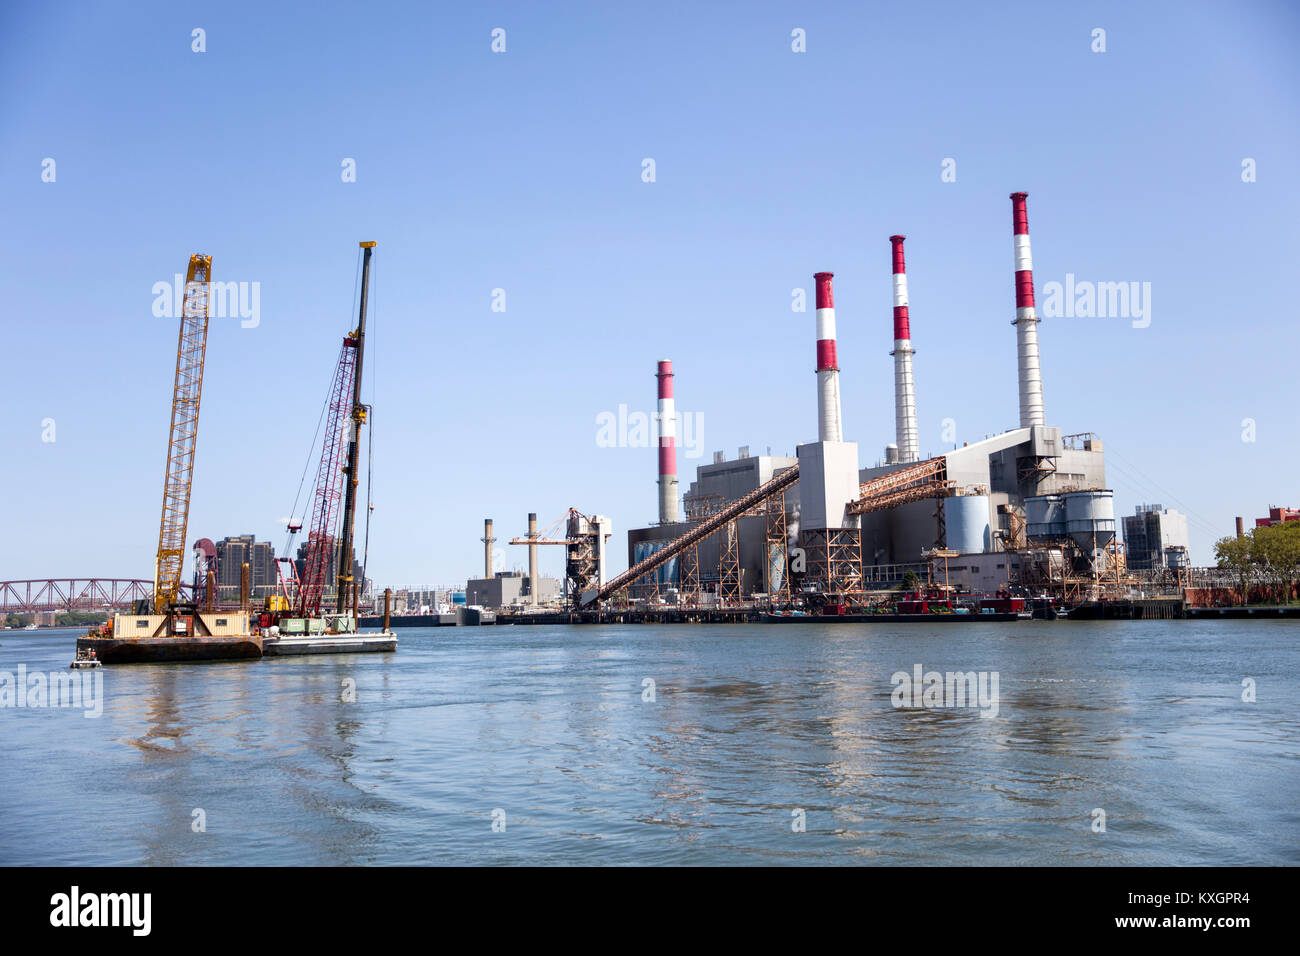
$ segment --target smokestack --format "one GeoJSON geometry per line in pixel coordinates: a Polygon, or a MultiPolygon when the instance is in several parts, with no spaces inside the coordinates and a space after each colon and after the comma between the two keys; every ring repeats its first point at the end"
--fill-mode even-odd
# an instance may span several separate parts
{"type": "Polygon", "coordinates": [[[1045,424],[1045,417],[1039,356],[1037,328],[1039,320],[1035,313],[1030,245],[1026,206],[1027,192],[1010,193],[1013,204],[1013,238],[1015,267],[1016,319],[1013,324],[1017,327],[1020,427],[1045,424]]]}
{"type": "Polygon", "coordinates": [[[842,442],[841,406],[838,377],[835,318],[832,286],[833,272],[819,272],[814,275],[816,290],[817,359],[819,441],[842,442]]]}
{"type": "Polygon", "coordinates": [[[895,375],[896,437],[899,462],[910,463],[919,461],[919,447],[917,427],[909,320],[909,303],[903,244],[905,237],[901,235],[890,236],[892,248],[894,346],[893,351],[895,375]]]}
{"type": "Polygon", "coordinates": [[[659,459],[659,523],[675,523],[679,521],[678,487],[675,438],[675,407],[673,387],[673,373],[671,360],[662,359],[658,361],[657,379],[658,383],[659,459]]]}
{"type": "MultiPolygon", "coordinates": [[[[538,570],[538,545],[532,542],[528,549],[530,598],[530,604],[534,605],[538,604],[538,589],[539,585],[538,570]]],[[[530,540],[535,541],[537,537],[537,513],[528,513],[528,536],[530,540]]]]}
{"type": "Polygon", "coordinates": [[[1238,516],[1235,520],[1236,530],[1236,537],[1240,538],[1244,537],[1244,522],[1242,517],[1238,516]]]}
{"type": "Polygon", "coordinates": [[[493,543],[495,539],[493,536],[493,519],[487,518],[484,523],[485,533],[481,540],[485,543],[484,556],[484,578],[493,578],[493,543]]]}

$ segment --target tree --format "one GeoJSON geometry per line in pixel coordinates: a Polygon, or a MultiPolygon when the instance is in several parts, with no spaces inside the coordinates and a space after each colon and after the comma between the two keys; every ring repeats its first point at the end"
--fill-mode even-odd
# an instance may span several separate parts
{"type": "Polygon", "coordinates": [[[1215,543],[1214,550],[1219,567],[1232,569],[1238,572],[1242,604],[1248,604],[1248,578],[1252,567],[1251,538],[1248,534],[1241,537],[1232,536],[1223,538],[1215,543]]]}
{"type": "Polygon", "coordinates": [[[1255,564],[1280,583],[1283,589],[1283,601],[1288,605],[1295,582],[1300,575],[1300,522],[1284,522],[1276,525],[1256,527],[1251,534],[1251,556],[1255,564]]]}

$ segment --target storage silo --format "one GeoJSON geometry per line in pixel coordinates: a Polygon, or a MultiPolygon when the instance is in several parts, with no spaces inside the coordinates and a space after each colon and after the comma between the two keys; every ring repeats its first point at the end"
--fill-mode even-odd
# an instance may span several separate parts
{"type": "Polygon", "coordinates": [[[1090,552],[1095,548],[1100,550],[1108,546],[1115,536],[1116,526],[1114,514],[1113,490],[1094,490],[1068,493],[1064,497],[1068,534],[1082,550],[1090,552]]]}
{"type": "Polygon", "coordinates": [[[944,516],[946,531],[946,547],[963,553],[980,553],[991,550],[990,508],[988,495],[965,495],[947,498],[944,502],[944,516]]]}
{"type": "Polygon", "coordinates": [[[1032,540],[1046,540],[1064,537],[1067,533],[1067,519],[1065,503],[1060,495],[1043,495],[1025,498],[1026,522],[1027,526],[1026,531],[1028,538],[1032,540]]]}

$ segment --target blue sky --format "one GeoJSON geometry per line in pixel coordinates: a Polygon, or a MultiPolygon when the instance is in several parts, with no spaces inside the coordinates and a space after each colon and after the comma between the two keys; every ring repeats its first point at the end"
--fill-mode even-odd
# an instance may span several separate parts
{"type": "MultiPolygon", "coordinates": [[[[603,410],[654,410],[656,358],[674,359],[679,409],[702,416],[702,458],[679,460],[683,485],[715,449],[787,452],[815,435],[813,312],[792,313],[790,293],[821,269],[835,272],[845,429],[869,465],[893,437],[889,234],[906,233],[922,452],[940,452],[943,419],[967,442],[1017,425],[1009,191],[1028,190],[1036,285],[1065,279],[1151,282],[1150,327],[1121,318],[1046,318],[1040,328],[1047,419],[1065,431],[1101,435],[1119,513],[1153,500],[1191,512],[1193,563],[1209,563],[1212,539],[1275,504],[1300,505],[1294,275],[1300,247],[1298,11],[1289,3],[891,4],[310,4],[49,4],[0,7],[0,309],[4,321],[0,579],[52,576],[152,577],[177,323],[152,315],[153,285],[183,271],[191,252],[211,253],[215,279],[260,283],[260,324],[212,320],[188,538],[253,532],[280,545],[342,334],[351,327],[358,240],[377,240],[367,396],[375,404],[375,507],[369,572],[380,584],[453,583],[481,570],[482,518],[494,517],[499,538],[523,533],[529,510],[546,526],[569,507],[612,516],[620,556],[626,530],[656,518],[654,449],[598,447],[595,421],[603,410]],[[806,53],[791,52],[792,29],[806,30],[806,53]],[[191,52],[193,28],[206,30],[206,53],[191,52]],[[356,160],[356,183],[341,182],[343,159],[356,160]],[[504,55],[489,48],[496,27],[507,31],[504,55]],[[940,180],[944,159],[956,160],[956,182],[940,180]],[[656,160],[656,182],[641,181],[645,157],[656,160]],[[1257,182],[1241,181],[1245,158],[1256,161],[1257,182]],[[1106,30],[1106,52],[1091,51],[1096,27],[1106,30]],[[56,181],[42,182],[43,159],[55,159],[56,181]],[[492,312],[493,289],[505,289],[506,311],[492,312]]],[[[559,549],[546,549],[544,571],[560,572],[559,549]]]]}

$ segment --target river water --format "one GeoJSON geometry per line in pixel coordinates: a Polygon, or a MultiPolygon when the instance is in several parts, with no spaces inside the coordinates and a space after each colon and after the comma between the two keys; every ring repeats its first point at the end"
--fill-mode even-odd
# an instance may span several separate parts
{"type": "MultiPolygon", "coordinates": [[[[402,629],[397,654],[272,659],[228,664],[103,667],[102,716],[69,707],[0,707],[0,864],[1115,864],[1300,864],[1300,625],[1283,622],[1060,622],[945,625],[640,625],[402,629]],[[894,707],[892,674],[922,669],[997,674],[997,708],[894,707]],[[1243,702],[1244,679],[1253,681],[1255,702],[1243,702]]],[[[0,631],[0,674],[66,672],[77,632],[0,631]]]]}

